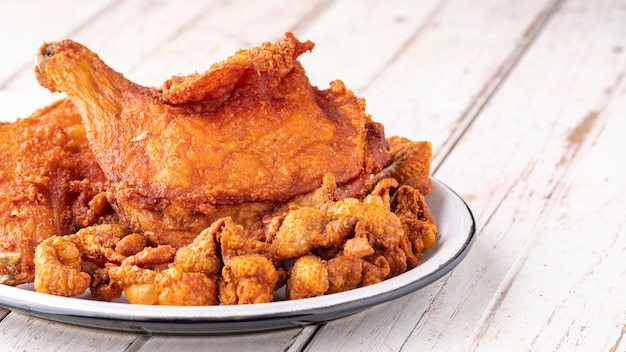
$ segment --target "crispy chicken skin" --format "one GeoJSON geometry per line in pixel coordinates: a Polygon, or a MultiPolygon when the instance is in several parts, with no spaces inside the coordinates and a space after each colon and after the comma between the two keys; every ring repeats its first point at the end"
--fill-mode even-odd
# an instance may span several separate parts
{"type": "Polygon", "coordinates": [[[242,304],[265,303],[273,300],[273,293],[279,281],[279,274],[271,260],[264,256],[255,254],[232,257],[224,266],[219,281],[219,293],[221,302],[227,305],[242,304]]]}
{"type": "Polygon", "coordinates": [[[73,233],[78,227],[92,224],[107,211],[106,200],[98,195],[99,184],[105,182],[105,177],[89,148],[81,118],[72,102],[65,99],[33,113],[30,117],[7,123],[0,123],[0,212],[0,283],[15,285],[34,281],[34,267],[33,258],[36,246],[46,238],[73,233]]]}
{"type": "Polygon", "coordinates": [[[401,184],[410,185],[424,195],[429,194],[432,190],[432,183],[430,179],[430,164],[432,156],[432,144],[427,141],[412,141],[406,138],[397,136],[392,136],[387,138],[389,150],[390,163],[380,172],[373,177],[372,185],[385,178],[394,178],[401,184]]]}
{"type": "Polygon", "coordinates": [[[292,300],[318,296],[323,294],[329,289],[328,271],[326,267],[326,263],[319,258],[313,255],[306,255],[297,259],[289,271],[289,278],[286,285],[286,294],[288,299],[292,300]]]}
{"type": "Polygon", "coordinates": [[[84,292],[92,283],[90,271],[96,271],[98,267],[103,267],[106,262],[120,262],[126,258],[115,251],[116,246],[122,238],[128,234],[128,230],[123,226],[116,224],[101,224],[84,228],[71,235],[50,237],[44,240],[37,246],[34,260],[35,266],[35,273],[34,286],[36,291],[64,296],[75,296],[84,292]],[[88,267],[94,270],[86,270],[86,262],[88,267]]]}
{"type": "MultiPolygon", "coordinates": [[[[80,109],[94,153],[108,178],[115,183],[111,197],[132,227],[185,237],[185,232],[194,235],[218,218],[232,215],[238,220],[243,209],[243,217],[267,211],[267,204],[280,203],[314,190],[321,185],[323,173],[331,172],[348,193],[364,193],[369,176],[388,162],[383,128],[366,114],[364,100],[356,97],[341,81],[331,82],[328,90],[312,87],[297,57],[313,48],[313,43],[300,41],[288,32],[282,41],[239,51],[225,61],[213,65],[206,73],[172,77],[159,89],[147,88],[131,82],[109,67],[95,54],[82,45],[70,40],[42,45],[36,73],[41,85],[52,91],[65,92],[80,109]]],[[[190,235],[181,245],[192,239],[190,235]]]]}

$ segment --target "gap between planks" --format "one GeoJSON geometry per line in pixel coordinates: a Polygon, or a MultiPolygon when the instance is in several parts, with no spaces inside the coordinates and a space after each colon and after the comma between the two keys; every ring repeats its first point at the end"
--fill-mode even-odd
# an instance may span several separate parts
{"type": "Polygon", "coordinates": [[[457,144],[498,90],[502,85],[535,40],[558,9],[563,0],[553,0],[539,14],[524,33],[522,40],[518,45],[502,63],[481,89],[465,110],[452,125],[450,136],[440,147],[437,152],[433,155],[432,174],[436,174],[437,171],[457,144]]]}

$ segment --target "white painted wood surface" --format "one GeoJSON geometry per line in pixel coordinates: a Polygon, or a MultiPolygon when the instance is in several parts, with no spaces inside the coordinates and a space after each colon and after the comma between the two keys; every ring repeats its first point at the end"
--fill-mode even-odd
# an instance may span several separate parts
{"type": "Polygon", "coordinates": [[[475,214],[479,237],[465,260],[448,276],[408,296],[323,325],[268,333],[218,337],[145,336],[77,327],[51,322],[0,308],[0,351],[220,351],[243,350],[268,351],[504,351],[626,351],[626,65],[626,0],[512,0],[276,1],[259,2],[217,0],[174,2],[152,0],[87,2],[72,0],[43,1],[3,0],[0,4],[0,121],[12,121],[58,98],[37,85],[33,72],[33,54],[43,41],[69,37],[87,44],[112,66],[139,83],[156,86],[170,75],[204,70],[237,49],[279,39],[287,30],[316,43],[316,48],[301,59],[313,83],[324,89],[330,80],[339,78],[367,101],[369,114],[387,126],[387,133],[434,142],[433,173],[463,196],[475,214]]]}

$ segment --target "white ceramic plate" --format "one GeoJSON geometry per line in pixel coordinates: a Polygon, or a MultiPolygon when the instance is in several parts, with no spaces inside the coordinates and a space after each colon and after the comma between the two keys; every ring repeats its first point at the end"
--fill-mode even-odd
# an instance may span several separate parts
{"type": "Polygon", "coordinates": [[[438,224],[439,233],[436,246],[425,251],[419,265],[405,273],[377,284],[340,293],[294,301],[283,301],[260,304],[232,306],[209,306],[195,307],[131,305],[126,303],[102,302],[85,299],[60,297],[34,292],[31,284],[15,287],[0,285],[0,305],[32,315],[51,320],[84,326],[124,331],[173,334],[215,334],[253,332],[278,329],[324,322],[360,311],[372,306],[395,299],[422,288],[439,279],[455,267],[464,257],[470,248],[474,238],[475,224],[471,211],[460,197],[440,181],[433,179],[434,191],[425,198],[438,224]]]}

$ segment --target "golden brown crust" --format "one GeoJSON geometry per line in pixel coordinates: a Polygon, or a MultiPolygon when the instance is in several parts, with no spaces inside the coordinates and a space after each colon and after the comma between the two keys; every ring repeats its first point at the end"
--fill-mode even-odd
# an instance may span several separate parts
{"type": "Polygon", "coordinates": [[[390,163],[384,167],[382,171],[376,174],[373,180],[373,184],[385,178],[394,178],[402,185],[409,185],[419,190],[422,194],[427,195],[432,191],[432,183],[430,179],[430,164],[432,157],[432,144],[428,141],[413,141],[404,137],[394,136],[386,138],[390,149],[388,154],[390,163]]]}
{"type": "Polygon", "coordinates": [[[296,57],[313,46],[308,42],[300,42],[292,35],[287,35],[281,42],[241,51],[203,74],[184,77],[174,77],[165,83],[162,93],[128,82],[123,76],[109,68],[94,54],[80,44],[67,40],[54,45],[42,59],[37,69],[41,84],[53,90],[64,91],[81,107],[95,154],[110,179],[126,183],[144,196],[179,201],[196,206],[200,204],[234,204],[257,201],[281,202],[319,187],[324,172],[332,172],[340,184],[360,176],[366,165],[372,170],[376,167],[365,156],[367,137],[366,124],[371,121],[364,111],[364,103],[339,81],[332,82],[329,89],[321,91],[311,85],[296,57]]]}
{"type": "Polygon", "coordinates": [[[19,261],[13,265],[0,265],[0,276],[6,284],[18,284],[32,281],[34,277],[33,255],[36,245],[51,236],[71,234],[79,226],[85,226],[96,222],[110,210],[103,205],[89,202],[101,191],[101,186],[106,180],[88,145],[83,124],[75,106],[66,98],[35,112],[29,117],[8,123],[0,123],[0,212],[0,252],[19,256],[19,261]]]}

